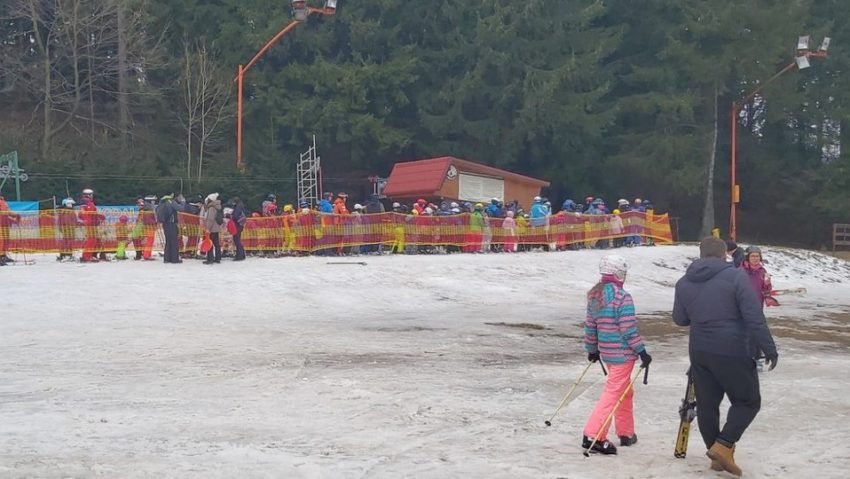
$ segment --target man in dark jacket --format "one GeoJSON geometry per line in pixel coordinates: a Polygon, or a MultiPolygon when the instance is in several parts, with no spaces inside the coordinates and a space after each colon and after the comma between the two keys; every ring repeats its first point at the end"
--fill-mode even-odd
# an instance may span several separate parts
{"type": "Polygon", "coordinates": [[[178,220],[177,209],[173,202],[173,195],[165,195],[160,200],[161,202],[156,211],[156,216],[157,220],[162,226],[165,239],[164,254],[164,263],[182,263],[179,255],[178,236],[178,220]]]}
{"type": "Polygon", "coordinates": [[[761,306],[745,273],[726,261],[726,243],[719,238],[709,237],[700,243],[700,259],[693,262],[676,285],[673,313],[673,319],[679,326],[690,326],[689,352],[696,393],[698,426],[712,460],[711,469],[722,470],[741,476],[741,470],[733,460],[734,447],[760,409],[759,383],[753,353],[756,348],[763,349],[770,371],[776,366],[778,358],[777,349],[764,317],[761,306]],[[719,406],[725,393],[731,403],[723,429],[719,427],[719,406]]]}
{"type": "Polygon", "coordinates": [[[725,241],[727,252],[727,254],[731,256],[733,264],[736,268],[740,267],[744,260],[744,252],[735,242],[730,240],[725,241]]]}
{"type": "Polygon", "coordinates": [[[237,232],[233,236],[233,241],[236,251],[234,261],[242,261],[246,259],[245,251],[241,239],[241,235],[247,222],[247,215],[245,205],[238,196],[232,198],[229,203],[232,205],[233,211],[231,217],[235,224],[237,232]]]}

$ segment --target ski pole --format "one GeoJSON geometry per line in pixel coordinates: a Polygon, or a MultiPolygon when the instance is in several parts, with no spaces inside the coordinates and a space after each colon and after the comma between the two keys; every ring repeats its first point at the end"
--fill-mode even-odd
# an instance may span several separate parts
{"type": "MultiPolygon", "coordinates": [[[[577,386],[581,381],[593,363],[590,361],[581,374],[573,384],[570,390],[566,394],[563,398],[555,411],[549,419],[545,421],[545,426],[551,426],[551,421],[565,404],[577,386]]],[[[604,365],[603,368],[604,371],[604,365]]]]}
{"type": "Polygon", "coordinates": [[[607,371],[602,361],[598,361],[602,370],[603,374],[606,376],[608,375],[607,371]]]}
{"type": "Polygon", "coordinates": [[[584,457],[589,457],[593,446],[598,442],[598,438],[609,424],[621,403],[639,377],[641,373],[645,368],[642,365],[635,374],[633,378],[620,396],[614,407],[601,426],[590,445],[583,453],[584,457]]]}

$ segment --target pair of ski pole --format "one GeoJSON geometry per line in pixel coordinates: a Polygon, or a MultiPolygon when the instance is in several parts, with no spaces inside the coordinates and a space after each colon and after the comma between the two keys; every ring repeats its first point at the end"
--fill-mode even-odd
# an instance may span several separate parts
{"type": "MultiPolygon", "coordinates": [[[[576,388],[592,365],[594,363],[590,361],[581,374],[573,384],[571,388],[565,395],[555,411],[549,419],[545,421],[545,426],[551,426],[551,420],[557,415],[560,410],[566,403],[576,388]]],[[[603,372],[603,374],[607,376],[607,372],[602,361],[598,361],[603,372]]]]}

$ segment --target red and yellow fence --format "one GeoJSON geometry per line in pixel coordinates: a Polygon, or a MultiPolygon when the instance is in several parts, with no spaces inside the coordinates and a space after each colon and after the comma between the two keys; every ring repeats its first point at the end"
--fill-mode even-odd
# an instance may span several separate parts
{"type": "MultiPolygon", "coordinates": [[[[621,213],[622,228],[617,227],[612,215],[557,214],[545,219],[529,220],[518,219],[517,224],[506,227],[504,220],[468,214],[448,216],[421,216],[390,213],[363,215],[330,215],[310,213],[248,219],[241,236],[247,251],[292,252],[308,252],[368,245],[383,245],[401,251],[407,246],[455,246],[469,252],[477,251],[489,245],[547,245],[559,248],[575,245],[592,245],[599,241],[621,238],[634,238],[637,242],[651,240],[657,244],[672,243],[669,216],[633,211],[621,213]]],[[[137,250],[154,241],[154,249],[162,243],[161,228],[150,221],[138,221],[133,217],[125,224],[103,221],[98,224],[86,225],[78,213],[59,209],[16,215],[0,211],[0,251],[35,253],[57,252],[72,253],[86,248],[100,252],[114,252],[121,245],[137,250]]],[[[178,233],[181,237],[181,252],[196,252],[203,235],[199,216],[180,213],[178,233]]],[[[225,244],[230,236],[222,225],[222,234],[225,244]]]]}

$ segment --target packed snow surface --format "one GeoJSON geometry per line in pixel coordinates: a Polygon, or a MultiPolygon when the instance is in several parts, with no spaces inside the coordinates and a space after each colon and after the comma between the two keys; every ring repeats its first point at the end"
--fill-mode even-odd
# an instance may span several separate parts
{"type": "MultiPolygon", "coordinates": [[[[543,425],[587,363],[581,344],[585,293],[597,279],[597,262],[606,251],[511,254],[258,259],[207,266],[192,260],[179,265],[131,261],[84,265],[56,263],[51,256],[36,256],[36,264],[0,268],[3,304],[0,331],[0,477],[405,478],[680,478],[729,477],[712,471],[694,422],[687,459],[674,459],[673,450],[687,366],[687,331],[671,324],[673,285],[698,252],[695,246],[663,246],[617,250],[632,264],[626,286],[635,299],[642,334],[653,357],[648,385],[638,384],[635,401],[638,444],[612,456],[581,456],[581,431],[605,380],[595,364],[549,428],[543,425]]],[[[765,249],[775,288],[807,287],[807,294],[779,296],[782,306],[766,310],[781,353],[777,370],[762,374],[762,410],[738,446],[736,458],[748,478],[845,478],[850,460],[850,383],[847,379],[850,337],[850,264],[820,254],[797,250],[765,249]]]]}

